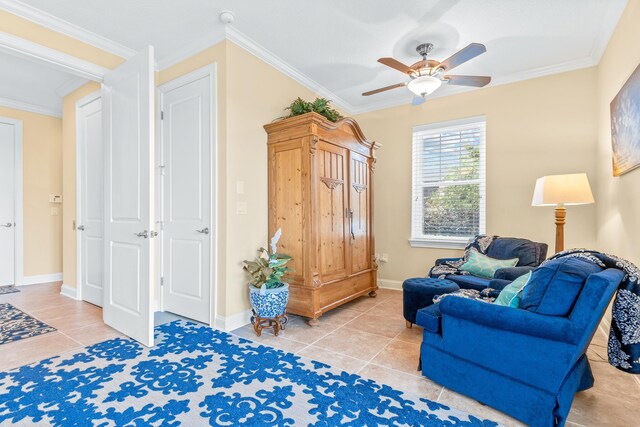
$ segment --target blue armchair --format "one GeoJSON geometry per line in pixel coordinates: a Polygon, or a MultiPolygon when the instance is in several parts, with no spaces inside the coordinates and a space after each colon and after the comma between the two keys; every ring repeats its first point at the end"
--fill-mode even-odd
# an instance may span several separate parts
{"type": "MultiPolygon", "coordinates": [[[[537,276],[546,276],[551,284],[546,288],[529,291],[527,287],[521,304],[528,309],[506,307],[468,299],[449,297],[436,304],[418,311],[416,323],[425,329],[421,349],[421,363],[423,375],[453,390],[471,397],[533,426],[563,426],[566,421],[575,393],[592,387],[594,380],[585,352],[607,307],[624,275],[622,271],[615,269],[604,270],[591,264],[581,279],[576,279],[575,272],[587,261],[574,259],[559,269],[573,267],[567,272],[541,272],[537,276]],[[567,308],[567,313],[559,316],[567,308]],[[555,312],[559,315],[545,314],[555,312]]],[[[535,271],[557,267],[554,261],[535,271]]]]}
{"type": "MultiPolygon", "coordinates": [[[[548,244],[535,242],[526,239],[518,238],[500,237],[495,239],[487,249],[487,255],[492,258],[501,259],[506,259],[519,258],[518,264],[515,267],[498,269],[494,275],[494,279],[498,279],[512,281],[516,278],[527,273],[537,267],[545,260],[548,248],[548,244]]],[[[482,290],[488,287],[490,279],[469,275],[449,275],[445,278],[454,282],[464,289],[471,289],[482,290]]],[[[458,261],[462,258],[442,258],[436,260],[435,264],[439,265],[447,261],[458,261]]]]}

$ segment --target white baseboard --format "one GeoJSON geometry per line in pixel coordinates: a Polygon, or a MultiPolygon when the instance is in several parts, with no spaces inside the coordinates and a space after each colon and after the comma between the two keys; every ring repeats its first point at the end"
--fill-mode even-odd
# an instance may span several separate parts
{"type": "Polygon", "coordinates": [[[383,279],[378,279],[377,283],[379,288],[386,289],[398,290],[402,290],[402,281],[383,279]]]}
{"type": "Polygon", "coordinates": [[[74,300],[78,300],[78,298],[77,287],[65,284],[62,284],[60,294],[66,297],[68,297],[74,299],[74,300]]]}
{"type": "Polygon", "coordinates": [[[59,273],[47,274],[42,275],[24,276],[21,285],[29,285],[47,283],[61,281],[63,280],[63,273],[59,273]]]}
{"type": "Polygon", "coordinates": [[[221,330],[229,332],[244,326],[251,323],[251,319],[250,321],[252,313],[250,309],[227,317],[218,315],[215,320],[214,327],[221,330]]]}

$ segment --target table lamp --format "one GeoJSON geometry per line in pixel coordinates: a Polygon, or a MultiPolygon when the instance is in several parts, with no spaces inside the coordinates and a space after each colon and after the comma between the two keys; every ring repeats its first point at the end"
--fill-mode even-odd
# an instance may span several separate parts
{"type": "Polygon", "coordinates": [[[565,206],[595,203],[586,173],[579,173],[577,174],[555,175],[541,177],[537,179],[532,201],[532,206],[555,206],[556,233],[555,248],[556,253],[564,250],[564,228],[566,213],[565,206]]]}

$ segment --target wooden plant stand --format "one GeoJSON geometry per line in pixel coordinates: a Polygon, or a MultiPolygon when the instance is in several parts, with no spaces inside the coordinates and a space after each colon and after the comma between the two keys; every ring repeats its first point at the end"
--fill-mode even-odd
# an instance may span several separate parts
{"type": "Polygon", "coordinates": [[[259,317],[255,311],[256,310],[252,310],[253,314],[251,318],[251,322],[256,333],[258,337],[260,337],[263,329],[273,329],[275,336],[278,336],[279,332],[285,329],[285,327],[288,322],[288,317],[286,311],[281,315],[274,318],[269,318],[259,317]]]}

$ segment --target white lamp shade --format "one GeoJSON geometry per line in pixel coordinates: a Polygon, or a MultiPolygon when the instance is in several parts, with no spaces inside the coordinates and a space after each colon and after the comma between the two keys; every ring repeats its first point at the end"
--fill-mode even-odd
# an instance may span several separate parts
{"type": "Polygon", "coordinates": [[[586,173],[581,173],[577,174],[557,175],[546,176],[537,179],[532,202],[532,206],[576,205],[594,203],[594,200],[586,173]]]}
{"type": "Polygon", "coordinates": [[[428,95],[432,93],[441,86],[442,82],[440,79],[427,75],[418,77],[409,82],[407,86],[413,93],[419,96],[428,95]]]}

